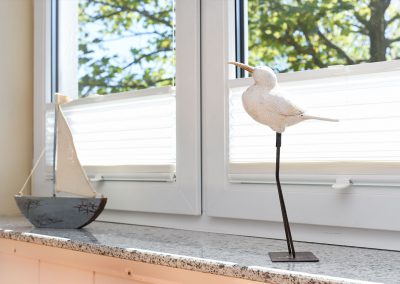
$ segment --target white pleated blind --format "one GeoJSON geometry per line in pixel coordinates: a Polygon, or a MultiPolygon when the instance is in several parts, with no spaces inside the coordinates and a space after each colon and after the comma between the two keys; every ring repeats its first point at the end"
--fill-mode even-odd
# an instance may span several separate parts
{"type": "MultiPolygon", "coordinates": [[[[175,94],[173,89],[169,87],[164,87],[127,93],[104,96],[89,97],[75,101],[63,107],[64,112],[72,132],[79,159],[83,166],[133,166],[141,172],[175,171],[176,155],[176,113],[175,94]]],[[[53,114],[49,111],[47,123],[47,158],[50,164],[52,163],[53,124],[53,114]]]]}
{"type": "MultiPolygon", "coordinates": [[[[400,162],[400,70],[398,63],[387,65],[389,70],[385,70],[383,63],[378,63],[380,72],[374,72],[373,64],[367,64],[370,71],[359,72],[364,66],[350,67],[337,67],[334,72],[325,71],[326,76],[322,75],[315,79],[298,80],[288,80],[289,75],[280,77],[280,86],[286,97],[305,110],[308,114],[340,119],[339,123],[316,121],[307,121],[286,129],[283,135],[281,158],[282,163],[298,163],[321,162],[329,163],[352,162],[362,163],[367,162],[400,162]]],[[[253,79],[239,79],[230,81],[229,130],[229,160],[232,165],[248,165],[256,163],[273,163],[275,159],[275,134],[271,129],[252,120],[243,109],[241,101],[241,95],[253,79]]]]}

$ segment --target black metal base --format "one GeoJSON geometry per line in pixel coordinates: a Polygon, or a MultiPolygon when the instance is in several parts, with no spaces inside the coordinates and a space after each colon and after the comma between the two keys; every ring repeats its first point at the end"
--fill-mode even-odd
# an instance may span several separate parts
{"type": "Polygon", "coordinates": [[[269,252],[269,255],[272,262],[317,262],[320,260],[311,252],[296,252],[296,257],[294,258],[292,254],[290,254],[287,252],[269,252]]]}

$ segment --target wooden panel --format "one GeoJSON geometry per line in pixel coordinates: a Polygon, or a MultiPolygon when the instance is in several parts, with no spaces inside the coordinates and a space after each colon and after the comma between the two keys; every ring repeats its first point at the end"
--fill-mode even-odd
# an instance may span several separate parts
{"type": "Polygon", "coordinates": [[[0,253],[0,283],[9,284],[39,284],[39,261],[34,259],[27,258],[16,256],[9,254],[0,253]]]}
{"type": "MultiPolygon", "coordinates": [[[[72,284],[70,283],[79,284],[93,284],[93,271],[84,270],[72,267],[56,264],[45,262],[40,262],[40,284],[55,284],[53,283],[62,284],[72,284]]],[[[55,261],[57,258],[55,256],[55,261]]]]}
{"type": "MultiPolygon", "coordinates": [[[[40,284],[94,284],[176,284],[180,283],[201,284],[205,283],[222,284],[255,284],[259,282],[198,272],[139,262],[75,251],[4,239],[0,239],[0,253],[3,252],[8,258],[14,254],[18,255],[20,259],[40,259],[41,280],[40,284]]],[[[3,281],[0,277],[0,284],[38,284],[38,281],[31,281],[39,278],[39,267],[36,265],[36,274],[32,271],[25,269],[22,274],[19,264],[14,267],[14,274],[22,277],[23,273],[32,276],[24,279],[30,279],[27,281],[18,282],[8,281],[3,281]]],[[[9,269],[0,270],[0,274],[6,273],[9,274],[9,269]]]]}
{"type": "Polygon", "coordinates": [[[111,284],[109,283],[116,284],[148,284],[148,282],[143,282],[134,280],[119,278],[121,277],[116,277],[108,275],[97,273],[95,275],[95,284],[111,284]]]}
{"type": "Polygon", "coordinates": [[[150,273],[142,273],[141,269],[139,274],[133,273],[129,276],[122,278],[99,273],[95,273],[95,284],[171,284],[183,284],[187,283],[194,284],[202,284],[206,283],[219,284],[253,284],[261,283],[242,279],[220,276],[210,274],[170,268],[161,266],[149,266],[145,265],[145,270],[151,269],[150,273]]]}

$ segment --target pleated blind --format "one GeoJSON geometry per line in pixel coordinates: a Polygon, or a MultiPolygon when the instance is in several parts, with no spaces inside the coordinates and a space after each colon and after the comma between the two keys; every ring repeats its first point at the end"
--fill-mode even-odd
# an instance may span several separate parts
{"type": "MultiPolygon", "coordinates": [[[[62,108],[72,132],[79,159],[82,165],[86,167],[104,167],[127,166],[135,171],[144,172],[174,172],[176,160],[176,109],[174,88],[164,87],[126,93],[90,97],[74,101],[62,108]]],[[[47,163],[52,164],[53,135],[54,121],[52,112],[48,112],[47,119],[47,163]]]]}
{"type": "MultiPolygon", "coordinates": [[[[323,72],[317,78],[295,79],[293,75],[281,76],[280,85],[281,90],[288,99],[305,110],[308,114],[340,119],[339,123],[316,121],[307,121],[286,129],[283,135],[281,158],[282,163],[304,164],[309,163],[334,163],[340,168],[340,163],[395,163],[400,162],[400,69],[398,63],[386,65],[379,64],[379,72],[374,72],[373,64],[366,64],[366,70],[363,66],[351,67],[339,67],[323,72]]],[[[271,129],[252,120],[243,109],[241,101],[241,95],[253,79],[238,79],[230,81],[229,128],[229,159],[232,169],[238,172],[255,164],[274,163],[275,159],[275,134],[271,129]]],[[[310,74],[317,74],[314,70],[310,74]]]]}

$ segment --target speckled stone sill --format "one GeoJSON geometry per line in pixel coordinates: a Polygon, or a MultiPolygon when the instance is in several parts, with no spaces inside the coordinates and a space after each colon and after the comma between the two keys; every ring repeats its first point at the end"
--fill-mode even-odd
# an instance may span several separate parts
{"type": "Polygon", "coordinates": [[[100,244],[94,244],[77,241],[66,238],[50,236],[32,233],[21,232],[4,229],[0,229],[0,238],[26,242],[36,244],[88,253],[153,264],[194,271],[214,274],[270,283],[277,283],[281,284],[292,283],[300,284],[307,283],[319,284],[356,283],[378,283],[376,282],[369,282],[340,278],[297,272],[283,270],[257,266],[242,266],[235,263],[195,257],[165,253],[141,249],[129,248],[123,248],[100,244]]]}

